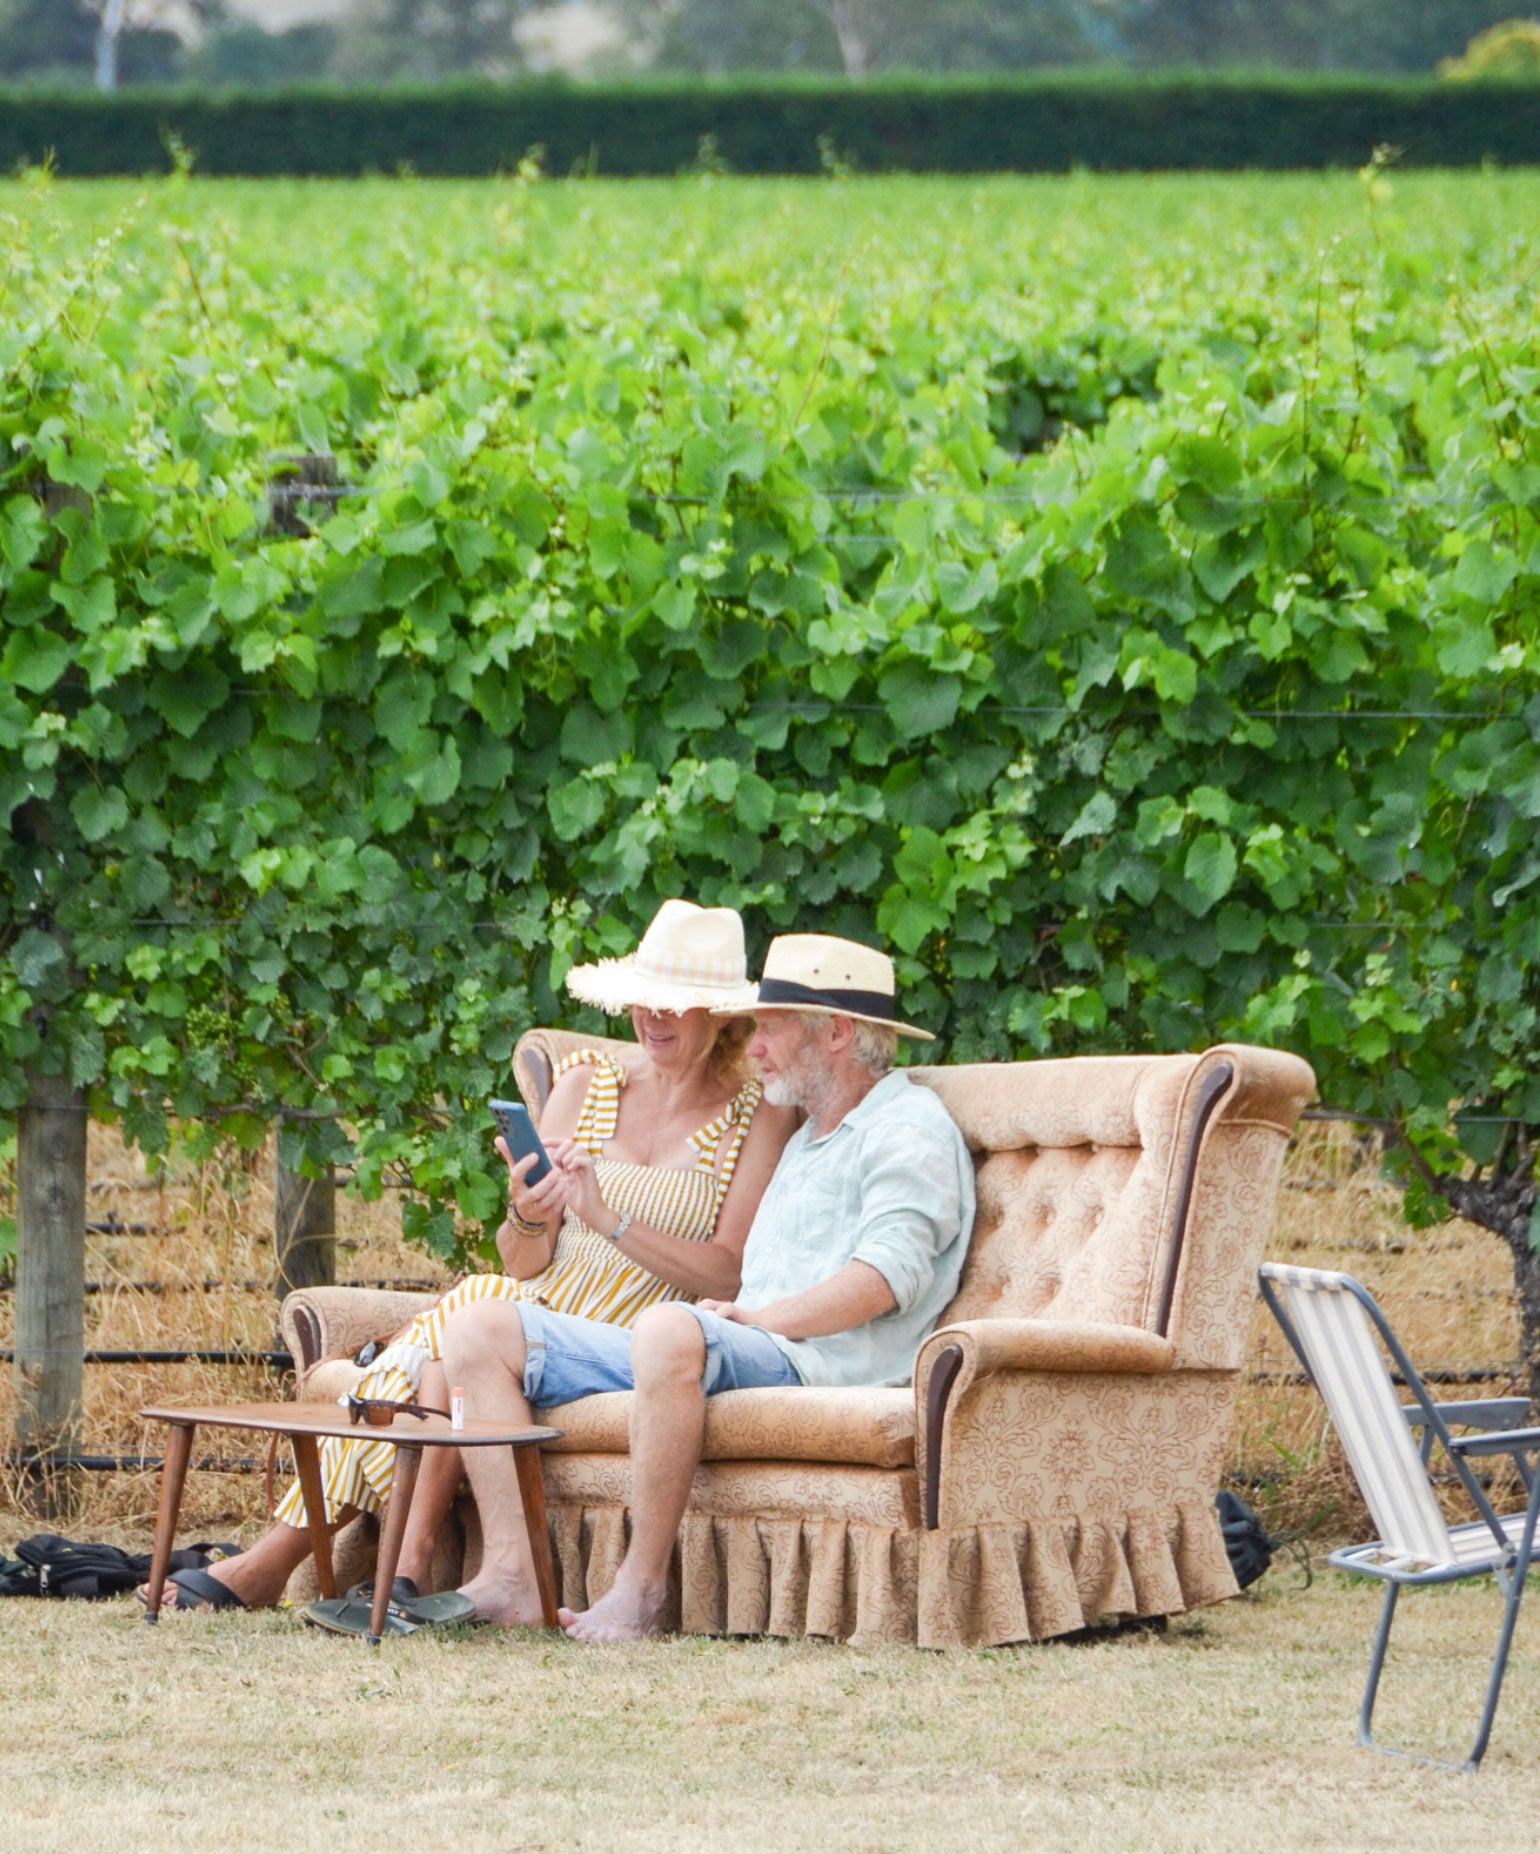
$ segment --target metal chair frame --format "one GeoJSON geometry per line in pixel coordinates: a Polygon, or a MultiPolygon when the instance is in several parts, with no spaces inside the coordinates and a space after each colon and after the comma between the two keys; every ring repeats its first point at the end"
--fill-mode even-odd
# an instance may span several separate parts
{"type": "Polygon", "coordinates": [[[1331,1552],[1327,1561],[1335,1568],[1384,1581],[1386,1589],[1358,1718],[1357,1740],[1365,1749],[1461,1772],[1475,1772],[1485,1752],[1496,1712],[1528,1570],[1540,1555],[1535,1542],[1540,1513],[1540,1428],[1522,1427],[1530,1413],[1529,1399],[1519,1397],[1436,1403],[1368,1290],[1351,1277],[1265,1262],[1259,1272],[1259,1287],[1266,1303],[1341,1432],[1349,1427],[1319,1380],[1314,1363],[1282,1303],[1277,1286],[1348,1294],[1359,1304],[1415,1401],[1401,1408],[1413,1432],[1420,1432],[1417,1454],[1426,1475],[1436,1442],[1444,1451],[1480,1518],[1450,1535],[1468,1540],[1484,1525],[1492,1535],[1490,1547],[1478,1557],[1417,1568],[1418,1560],[1392,1556],[1380,1541],[1331,1552]],[[1466,1760],[1455,1763],[1380,1744],[1372,1736],[1373,1713],[1401,1588],[1447,1583],[1491,1574],[1505,1601],[1475,1744],[1466,1760]],[[1512,1457],[1529,1499],[1523,1513],[1499,1517],[1468,1463],[1494,1454],[1512,1457]],[[1456,1437],[1450,1427],[1479,1428],[1480,1433],[1456,1437]],[[1510,1526],[1521,1519],[1516,1543],[1510,1526]]]}

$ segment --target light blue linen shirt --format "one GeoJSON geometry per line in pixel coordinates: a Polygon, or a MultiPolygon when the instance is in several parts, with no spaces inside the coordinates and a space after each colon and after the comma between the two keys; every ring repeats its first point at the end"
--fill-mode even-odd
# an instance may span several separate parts
{"type": "Polygon", "coordinates": [[[752,1310],[820,1286],[853,1259],[869,1264],[889,1282],[897,1307],[860,1326],[828,1337],[794,1340],[772,1334],[805,1385],[903,1385],[910,1380],[917,1348],[955,1294],[976,1208],[973,1167],[961,1134],[934,1092],[895,1070],[884,1077],[832,1131],[816,1140],[806,1123],[791,1137],[765,1192],[747,1238],[739,1304],[752,1310]]]}

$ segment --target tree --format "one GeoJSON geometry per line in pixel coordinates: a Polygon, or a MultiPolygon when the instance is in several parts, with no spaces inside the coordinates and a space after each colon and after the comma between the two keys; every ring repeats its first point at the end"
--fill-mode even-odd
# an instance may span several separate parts
{"type": "Polygon", "coordinates": [[[213,87],[238,85],[244,88],[266,88],[313,80],[328,73],[338,52],[339,36],[336,26],[326,22],[292,27],[285,31],[270,33],[244,20],[235,20],[209,33],[188,57],[189,74],[194,81],[213,87]]]}
{"type": "Polygon", "coordinates": [[[0,0],[0,78],[57,79],[77,83],[93,77],[101,89],[116,89],[118,82],[165,82],[180,72],[185,47],[172,21],[201,20],[217,12],[221,0],[150,0],[0,0]]]}
{"type": "Polygon", "coordinates": [[[100,22],[87,0],[0,0],[0,76],[10,78],[48,73],[84,73],[91,70],[100,22]]]}
{"type": "Polygon", "coordinates": [[[1532,82],[1540,81],[1540,21],[1514,19],[1499,24],[1472,39],[1461,57],[1442,60],[1438,68],[1441,76],[1458,81],[1499,79],[1532,82]]]}
{"type": "Polygon", "coordinates": [[[617,0],[617,9],[659,67],[714,72],[787,69],[840,70],[855,81],[888,70],[999,69],[1084,61],[1105,51],[1095,0],[617,0]]]}
{"type": "Polygon", "coordinates": [[[1135,61],[1146,66],[1273,66],[1302,69],[1349,69],[1430,72],[1438,59],[1463,45],[1473,27],[1503,17],[1512,0],[1102,0],[1101,10],[1112,23],[1120,48],[1135,61]]]}
{"type": "Polygon", "coordinates": [[[430,77],[452,73],[505,76],[523,67],[515,30],[519,21],[542,5],[544,0],[357,0],[338,24],[338,68],[346,75],[371,78],[430,77]]]}

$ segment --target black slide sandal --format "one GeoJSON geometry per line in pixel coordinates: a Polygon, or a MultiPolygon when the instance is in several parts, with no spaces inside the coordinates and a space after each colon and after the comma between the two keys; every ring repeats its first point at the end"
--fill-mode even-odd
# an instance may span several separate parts
{"type": "Polygon", "coordinates": [[[162,1608],[180,1611],[246,1609],[247,1605],[234,1591],[205,1571],[185,1570],[173,1574],[167,1581],[162,1594],[162,1608]],[[185,1603],[181,1597],[184,1592],[194,1600],[185,1603]]]}

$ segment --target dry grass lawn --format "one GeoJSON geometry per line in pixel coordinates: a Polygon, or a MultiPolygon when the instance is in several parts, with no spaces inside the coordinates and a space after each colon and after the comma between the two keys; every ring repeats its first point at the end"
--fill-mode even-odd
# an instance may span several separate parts
{"type": "MultiPolygon", "coordinates": [[[[133,1606],[0,1602],[0,1684],[10,1728],[0,1739],[0,1854],[259,1848],[293,1854],[418,1843],[451,1850],[905,1850],[947,1845],[986,1849],[1441,1850],[1464,1841],[1528,1854],[1540,1805],[1540,1590],[1530,1595],[1489,1760],[1475,1781],[1365,1755],[1352,1734],[1378,1592],[1325,1575],[1311,1585],[1283,1558],[1255,1595],[1177,1623],[1168,1635],[970,1654],[686,1639],[611,1652],[477,1631],[389,1643],[378,1653],[305,1630],[291,1614],[171,1618],[151,1633],[133,1606]]],[[[91,1217],[150,1226],[154,1234],[92,1237],[89,1345],[271,1344],[270,1164],[232,1163],[157,1181],[103,1129],[93,1129],[91,1217]]],[[[1501,1365],[1517,1356],[1507,1253],[1497,1239],[1466,1224],[1409,1233],[1370,1153],[1339,1127],[1307,1129],[1292,1155],[1269,1254],[1353,1271],[1372,1285],[1424,1364],[1501,1365]]],[[[1462,1756],[1480,1699],[1498,1602],[1483,1588],[1407,1597],[1383,1714],[1385,1733],[1462,1756]]],[[[1262,1381],[1242,1393],[1229,1466],[1275,1527],[1312,1522],[1316,1555],[1364,1523],[1311,1391],[1262,1381]]],[[[221,1401],[274,1393],[265,1372],[180,1365],[88,1368],[84,1445],[113,1453],[161,1446],[135,1415],[143,1401],[221,1401]]],[[[84,1476],[81,1506],[55,1529],[147,1548],[156,1500],[153,1474],[84,1476]]],[[[340,1202],[339,1276],[352,1280],[435,1274],[397,1235],[395,1206],[340,1202]]],[[[251,1536],[263,1525],[259,1476],[192,1475],[180,1538],[251,1536]]],[[[18,1478],[0,1476],[0,1550],[39,1526],[18,1478]]],[[[1287,1371],[1292,1363],[1260,1308],[1252,1334],[1252,1367],[1287,1371]]],[[[0,1371],[0,1440],[9,1448],[10,1375],[0,1371]]],[[[8,1334],[11,1298],[0,1292],[0,1344],[8,1334]]]]}
{"type": "MultiPolygon", "coordinates": [[[[862,1652],[827,1645],[681,1640],[610,1651],[481,1631],[389,1642],[379,1651],[305,1630],[292,1615],[191,1616],[143,1628],[134,1605],[0,1604],[0,1681],[11,1726],[0,1743],[0,1846],[20,1854],[254,1848],[290,1854],[405,1845],[504,1854],[517,1850],[908,1850],[943,1846],[1008,1850],[1440,1850],[1466,1843],[1513,1854],[1533,1848],[1540,1803],[1540,1666],[1533,1624],[1523,1631],[1488,1762],[1474,1780],[1366,1755],[1353,1746],[1353,1719],[1376,1593],[1274,1571],[1262,1592],[1176,1624],[1168,1635],[980,1653],[862,1652]]],[[[1385,1724],[1454,1751],[1475,1711],[1497,1603],[1488,1589],[1406,1599],[1404,1648],[1389,1677],[1385,1724]]]]}

